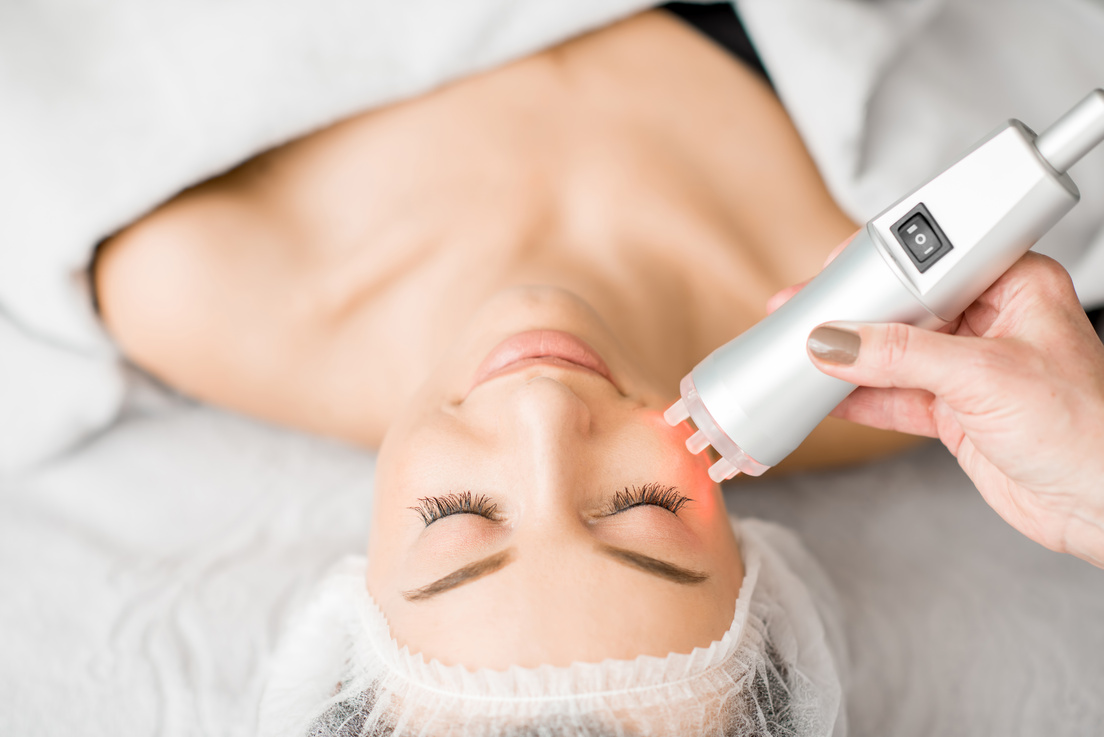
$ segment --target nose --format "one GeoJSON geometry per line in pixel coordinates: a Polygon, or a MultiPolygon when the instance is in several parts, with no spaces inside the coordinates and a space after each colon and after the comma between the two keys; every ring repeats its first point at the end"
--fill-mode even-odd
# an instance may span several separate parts
{"type": "Polygon", "coordinates": [[[516,390],[513,400],[516,431],[544,445],[559,445],[566,441],[590,435],[593,418],[589,406],[568,386],[550,377],[538,376],[528,380],[516,390]]]}
{"type": "Polygon", "coordinates": [[[540,524],[527,526],[531,534],[562,536],[578,515],[574,493],[587,486],[579,482],[586,473],[586,460],[593,451],[592,413],[586,402],[568,386],[552,378],[539,376],[530,379],[514,391],[506,411],[511,417],[503,426],[507,436],[502,439],[512,450],[512,466],[523,478],[518,480],[528,491],[525,505],[529,513],[524,518],[540,524]]]}

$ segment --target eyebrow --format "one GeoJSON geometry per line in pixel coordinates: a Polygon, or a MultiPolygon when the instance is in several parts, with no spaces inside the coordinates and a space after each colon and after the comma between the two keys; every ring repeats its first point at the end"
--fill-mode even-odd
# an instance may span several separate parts
{"type": "Polygon", "coordinates": [[[488,575],[499,570],[514,560],[514,551],[512,547],[464,566],[441,578],[425,586],[405,592],[401,595],[408,601],[423,601],[469,582],[488,575]]]}
{"type": "Polygon", "coordinates": [[[704,582],[710,577],[706,574],[688,569],[633,551],[601,544],[598,549],[605,554],[624,564],[680,584],[690,585],[704,582]]]}
{"type": "MultiPolygon", "coordinates": [[[[405,592],[401,595],[408,601],[423,601],[439,594],[500,570],[514,559],[514,549],[510,548],[467,565],[425,586],[405,592]]],[[[707,574],[688,569],[633,551],[615,547],[601,545],[597,548],[603,553],[624,564],[679,584],[690,585],[701,583],[709,579],[707,574]]]]}

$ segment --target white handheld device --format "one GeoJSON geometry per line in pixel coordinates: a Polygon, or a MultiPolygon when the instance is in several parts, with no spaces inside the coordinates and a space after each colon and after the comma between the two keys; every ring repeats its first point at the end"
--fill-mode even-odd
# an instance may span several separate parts
{"type": "Polygon", "coordinates": [[[704,359],[680,383],[681,398],[664,413],[671,426],[691,418],[698,429],[685,443],[695,455],[710,445],[722,456],[709,470],[717,483],[741,473],[758,476],[790,454],[856,386],[828,376],[816,369],[806,353],[807,336],[816,326],[829,321],[900,322],[933,329],[954,319],[1023,255],[1080,200],[1080,193],[1066,171],[1104,139],[1104,90],[1095,90],[1040,136],[1018,121],[1010,120],[967,152],[959,161],[876,216],[822,272],[782,307],[704,359]]]}

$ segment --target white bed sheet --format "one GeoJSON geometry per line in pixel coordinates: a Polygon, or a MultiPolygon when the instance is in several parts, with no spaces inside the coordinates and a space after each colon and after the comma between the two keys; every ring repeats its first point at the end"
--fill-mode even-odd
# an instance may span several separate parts
{"type": "MultiPolygon", "coordinates": [[[[176,398],[141,382],[120,423],[87,444],[39,468],[0,481],[0,735],[98,736],[252,735],[266,664],[283,623],[329,565],[346,553],[363,551],[372,490],[373,454],[264,425],[176,398]]],[[[1104,571],[1042,549],[1014,533],[985,506],[947,453],[934,445],[892,460],[849,471],[773,480],[729,489],[730,507],[737,512],[780,521],[796,529],[833,579],[844,603],[852,662],[849,705],[852,734],[869,737],[990,734],[1071,736],[1104,733],[1104,571]]]]}

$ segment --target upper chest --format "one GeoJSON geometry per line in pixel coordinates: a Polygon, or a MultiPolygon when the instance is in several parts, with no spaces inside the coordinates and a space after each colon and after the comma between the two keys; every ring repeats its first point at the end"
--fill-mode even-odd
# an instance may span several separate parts
{"type": "MultiPolygon", "coordinates": [[[[822,186],[779,104],[755,76],[674,19],[652,13],[402,104],[358,116],[264,155],[233,172],[223,181],[279,222],[303,261],[321,273],[338,273],[353,291],[450,268],[461,258],[503,263],[555,254],[615,262],[647,241],[670,241],[673,247],[713,249],[713,258],[732,258],[775,279],[806,278],[821,248],[777,259],[777,242],[802,240],[794,218],[782,216],[787,203],[822,186]],[[725,241],[740,241],[740,254],[725,253],[725,241]]],[[[803,208],[803,218],[814,222],[835,208],[826,197],[803,208]]]]}

